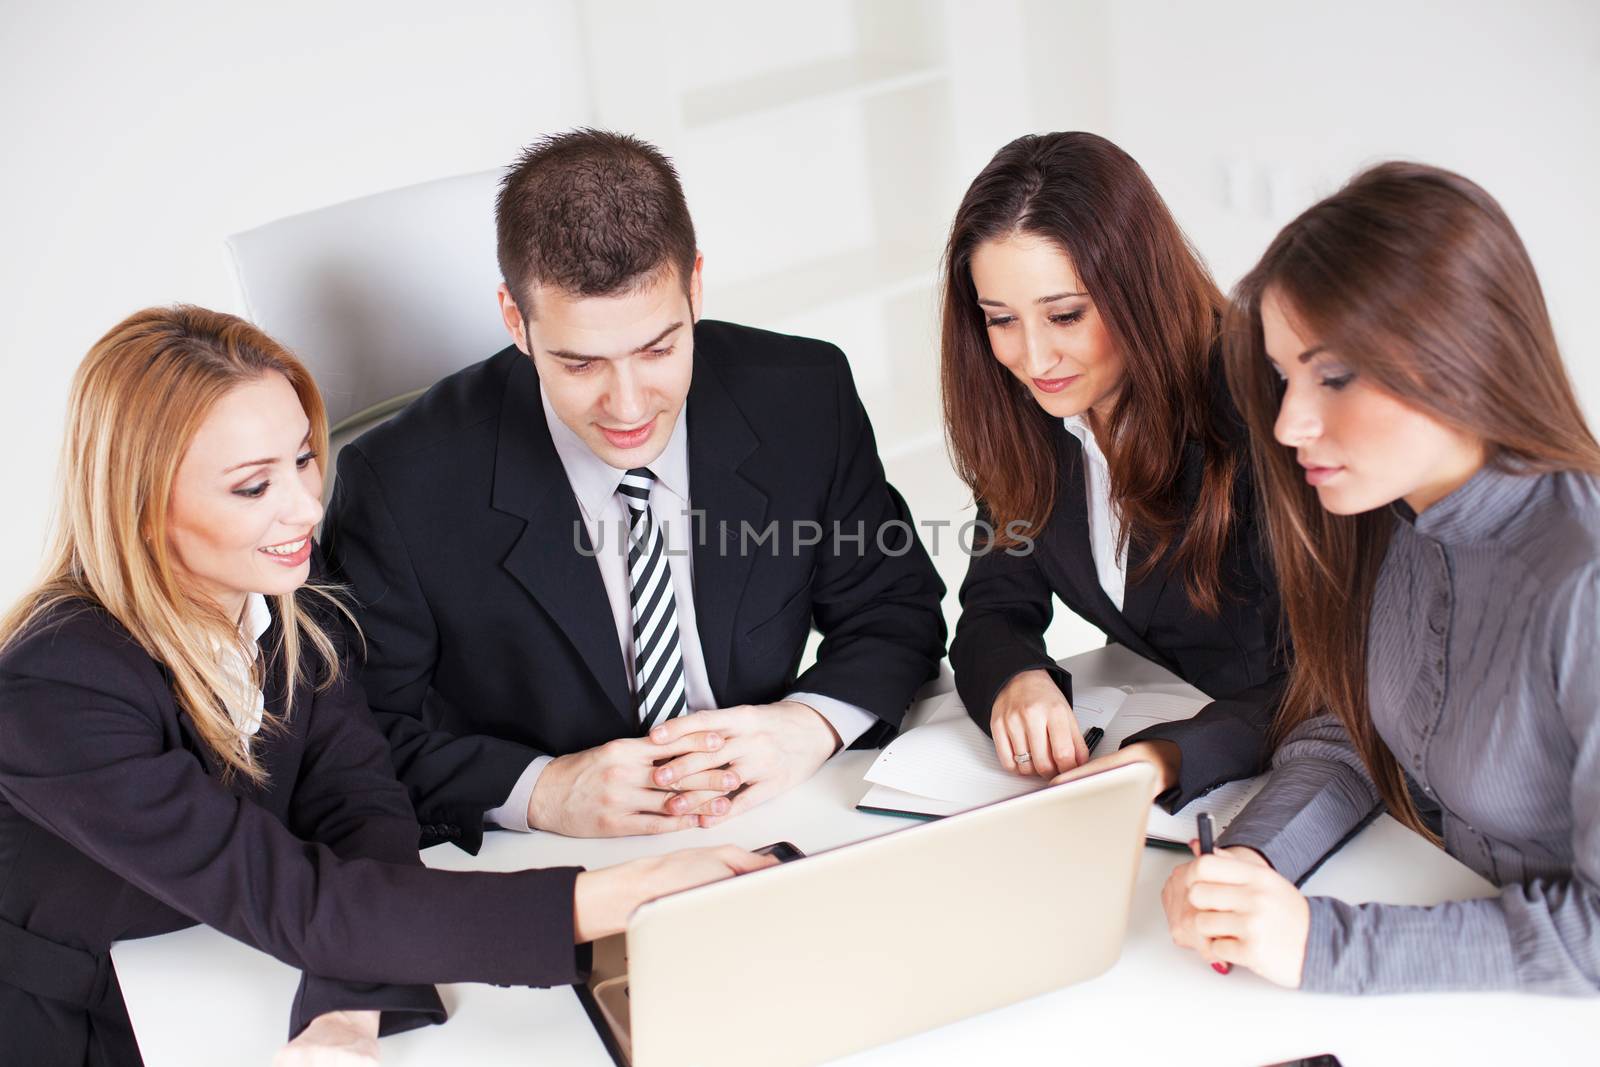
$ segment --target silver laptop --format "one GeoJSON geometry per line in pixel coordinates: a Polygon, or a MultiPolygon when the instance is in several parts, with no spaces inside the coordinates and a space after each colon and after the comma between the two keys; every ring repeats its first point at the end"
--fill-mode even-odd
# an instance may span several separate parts
{"type": "Polygon", "coordinates": [[[814,1064],[1095,977],[1114,964],[1123,942],[1155,779],[1151,767],[1139,763],[646,903],[632,915],[625,934],[596,943],[591,981],[579,992],[617,1061],[627,1067],[742,1067],[754,1061],[773,1067],[814,1064]],[[1006,916],[1005,930],[996,927],[997,912],[1006,916]]]}

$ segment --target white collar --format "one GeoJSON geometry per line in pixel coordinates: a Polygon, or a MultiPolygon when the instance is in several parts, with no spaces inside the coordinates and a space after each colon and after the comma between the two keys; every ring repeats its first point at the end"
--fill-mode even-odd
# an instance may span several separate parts
{"type": "Polygon", "coordinates": [[[1062,418],[1062,425],[1077,439],[1086,451],[1091,451],[1096,457],[1104,457],[1093,430],[1086,417],[1080,414],[1062,418]]]}
{"type": "Polygon", "coordinates": [[[240,624],[240,633],[246,640],[246,644],[258,644],[261,638],[270,627],[272,622],[272,616],[265,595],[253,592],[248,594],[243,615],[240,624]]]}
{"type": "MultiPolygon", "coordinates": [[[[606,504],[616,493],[625,471],[612,467],[597,456],[581,438],[557,416],[540,381],[540,395],[551,438],[575,496],[586,514],[592,519],[601,515],[606,504]]],[[[686,405],[681,411],[664,450],[649,466],[659,483],[684,501],[688,501],[689,482],[687,464],[686,405]]]]}
{"type": "Polygon", "coordinates": [[[247,594],[244,611],[239,623],[239,634],[243,640],[225,645],[214,645],[225,668],[237,684],[240,703],[235,701],[225,702],[235,726],[245,735],[247,748],[251,737],[259,731],[265,710],[263,693],[254,683],[253,668],[256,657],[252,650],[258,648],[260,640],[272,624],[272,615],[264,595],[254,592],[247,594]]]}

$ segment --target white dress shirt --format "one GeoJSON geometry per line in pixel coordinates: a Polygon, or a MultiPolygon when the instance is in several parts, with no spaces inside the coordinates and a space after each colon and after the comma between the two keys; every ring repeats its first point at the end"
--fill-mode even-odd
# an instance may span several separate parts
{"type": "Polygon", "coordinates": [[[1122,520],[1111,499],[1108,463],[1087,420],[1082,415],[1063,418],[1063,426],[1080,441],[1085,462],[1085,484],[1091,552],[1100,585],[1120,613],[1123,606],[1126,579],[1127,547],[1121,540],[1122,520]]]}
{"type": "Polygon", "coordinates": [[[265,711],[264,696],[252,673],[261,636],[271,627],[272,617],[264,596],[258,593],[249,593],[239,625],[241,642],[216,646],[219,661],[239,685],[238,694],[241,699],[228,705],[231,720],[244,736],[244,746],[248,752],[251,738],[259,731],[265,711]]]}
{"type": "MultiPolygon", "coordinates": [[[[607,465],[555,414],[541,385],[541,399],[552,440],[577,501],[605,588],[628,675],[629,691],[633,691],[633,624],[630,580],[626,561],[628,517],[617,491],[625,471],[607,465]]],[[[657,479],[648,504],[662,533],[675,601],[688,712],[715,708],[696,621],[692,559],[694,525],[691,514],[685,409],[679,416],[663,453],[648,466],[657,479]]],[[[827,720],[841,739],[841,749],[849,746],[878,720],[862,708],[818,694],[797,692],[785,697],[812,707],[827,720]]],[[[528,831],[527,806],[539,776],[554,757],[543,755],[535,758],[516,782],[503,805],[487,812],[484,819],[507,829],[528,831]]]]}

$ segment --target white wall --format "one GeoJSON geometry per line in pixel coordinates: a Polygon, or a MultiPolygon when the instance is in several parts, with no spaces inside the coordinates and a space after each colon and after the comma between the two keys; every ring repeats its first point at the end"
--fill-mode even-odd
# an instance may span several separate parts
{"type": "Polygon", "coordinates": [[[947,615],[956,618],[956,590],[967,567],[952,527],[972,517],[969,492],[951,470],[945,451],[938,388],[936,305],[939,259],[950,218],[972,173],[994,150],[997,132],[1010,136],[1030,128],[1027,80],[1001,53],[1009,47],[996,25],[1021,23],[1019,3],[999,0],[980,6],[957,0],[811,0],[802,19],[775,28],[773,7],[726,0],[696,3],[694,22],[679,17],[679,9],[642,0],[593,0],[584,7],[585,22],[612,28],[590,52],[599,122],[637,132],[659,144],[678,160],[706,261],[706,314],[835,342],[848,355],[890,479],[907,499],[948,589],[947,615]],[[642,60],[656,50],[678,57],[667,69],[656,69],[642,60]]]}
{"type": "Polygon", "coordinates": [[[576,5],[565,0],[483,0],[461,5],[395,0],[379,4],[280,2],[268,5],[225,5],[194,0],[135,5],[37,0],[5,5],[0,43],[0,138],[6,161],[0,176],[0,228],[7,249],[0,267],[0,439],[5,457],[0,473],[6,520],[0,528],[0,602],[19,595],[38,567],[70,374],[93,341],[133,309],[182,300],[238,311],[221,238],[282,216],[409,183],[502,165],[537,134],[590,119],[576,5]]]}
{"type": "MultiPolygon", "coordinates": [[[[678,159],[707,254],[709,313],[829,337],[851,353],[893,475],[922,519],[960,519],[967,501],[938,444],[932,287],[937,251],[959,192],[999,145],[1022,132],[1085,127],[1116,139],[1144,164],[1224,284],[1231,284],[1284,221],[1368,160],[1400,155],[1454,167],[1481,182],[1505,204],[1538,265],[1569,362],[1589,411],[1600,415],[1600,321],[1586,314],[1600,209],[1600,7],[1580,0],[1289,4],[1242,0],[1203,5],[1171,0],[818,0],[803,7],[723,1],[686,6],[635,0],[500,0],[448,7],[411,0],[317,5],[298,0],[252,11],[182,0],[143,12],[41,1],[8,6],[0,45],[1,229],[7,240],[0,325],[0,496],[10,504],[0,540],[0,601],[22,590],[38,559],[68,377],[90,342],[133,308],[181,299],[235,309],[222,236],[291,213],[418,181],[502,165],[534,134],[592,120],[652,137],[678,159]],[[858,247],[881,251],[854,295],[828,271],[860,269],[858,247]]],[[[1098,641],[1092,631],[1063,619],[1051,635],[1059,655],[1098,641]]],[[[959,581],[961,558],[939,559],[947,582],[959,581]]]]}
{"type": "Polygon", "coordinates": [[[1452,3],[1420,0],[1357,0],[1327,5],[1238,0],[1215,6],[1174,0],[1113,4],[1108,45],[1114,60],[1108,129],[1146,168],[1171,201],[1224,284],[1237,280],[1283,223],[1366,164],[1387,158],[1408,158],[1455,169],[1484,186],[1507,209],[1539,271],[1563,347],[1591,417],[1600,416],[1600,320],[1591,313],[1594,250],[1600,242],[1600,6],[1586,0],[1452,3]]]}

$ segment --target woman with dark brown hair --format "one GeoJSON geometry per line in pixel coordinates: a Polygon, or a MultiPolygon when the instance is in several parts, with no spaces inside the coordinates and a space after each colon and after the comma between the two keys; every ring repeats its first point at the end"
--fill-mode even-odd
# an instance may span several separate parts
{"type": "Polygon", "coordinates": [[[974,180],[957,211],[946,254],[941,379],[948,433],[957,469],[974,493],[986,536],[976,548],[960,593],[963,609],[950,655],[960,696],[979,725],[991,733],[1001,764],[1014,772],[1052,777],[1089,759],[1072,707],[1071,677],[1047,655],[1043,640],[1055,597],[1127,648],[1169,668],[1216,699],[1192,720],[1142,730],[1106,761],[1151,760],[1161,770],[1161,802],[1174,810],[1222,782],[1259,772],[1283,676],[1275,591],[1260,569],[1241,430],[1223,389],[1216,345],[1223,298],[1141,168],[1126,152],[1090,133],[1022,137],[1004,147],[974,180]]]}
{"type": "Polygon", "coordinates": [[[1591,996],[1600,990],[1600,484],[1600,453],[1567,379],[1534,269],[1511,223],[1492,197],[1462,176],[1423,165],[1392,163],[1370,169],[1290,223],[1239,287],[1229,334],[1227,373],[1247,424],[1296,657],[1276,733],[1281,739],[1266,787],[1225,833],[1221,851],[1178,868],[1163,893],[1174,938],[1219,964],[1240,963],[1283,985],[1344,992],[1504,988],[1591,996]],[[1305,898],[1295,883],[1368,818],[1384,809],[1502,888],[1499,896],[1420,908],[1305,898]]]}

